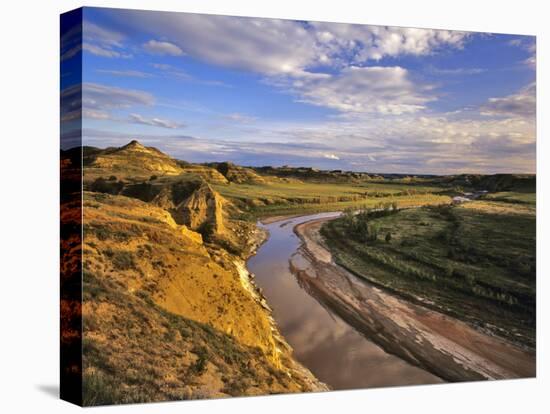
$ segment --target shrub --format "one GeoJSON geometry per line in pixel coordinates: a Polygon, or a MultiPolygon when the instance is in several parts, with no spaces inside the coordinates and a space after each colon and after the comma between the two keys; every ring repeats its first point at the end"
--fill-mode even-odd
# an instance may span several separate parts
{"type": "Polygon", "coordinates": [[[124,270],[135,269],[136,267],[134,255],[132,252],[122,250],[118,250],[114,251],[109,248],[106,252],[107,256],[110,257],[114,267],[118,270],[124,270]]]}
{"type": "Polygon", "coordinates": [[[96,179],[91,185],[90,190],[94,192],[105,193],[115,195],[119,194],[123,188],[125,184],[121,181],[116,182],[110,179],[114,177],[116,181],[116,177],[112,176],[108,181],[101,177],[96,179]]]}
{"type": "Polygon", "coordinates": [[[121,397],[118,390],[120,389],[120,384],[114,384],[114,382],[104,374],[99,371],[95,372],[89,373],[84,373],[83,378],[83,404],[87,406],[108,405],[120,402],[121,397]]]}
{"type": "Polygon", "coordinates": [[[194,363],[189,366],[189,372],[194,375],[200,375],[205,371],[209,356],[208,352],[206,348],[202,346],[193,349],[192,352],[197,355],[197,359],[194,363]]]}

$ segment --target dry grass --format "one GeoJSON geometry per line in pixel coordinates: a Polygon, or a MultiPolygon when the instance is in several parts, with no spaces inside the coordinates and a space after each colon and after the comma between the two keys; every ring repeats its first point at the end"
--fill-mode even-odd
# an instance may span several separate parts
{"type": "Polygon", "coordinates": [[[213,245],[207,247],[185,227],[177,225],[167,211],[135,199],[95,193],[85,193],[84,230],[84,364],[86,399],[87,404],[121,403],[178,399],[304,391],[309,389],[299,375],[291,379],[284,373],[290,365],[288,352],[283,348],[280,354],[277,349],[280,345],[274,336],[268,315],[242,283],[234,262],[237,258],[213,245]]]}

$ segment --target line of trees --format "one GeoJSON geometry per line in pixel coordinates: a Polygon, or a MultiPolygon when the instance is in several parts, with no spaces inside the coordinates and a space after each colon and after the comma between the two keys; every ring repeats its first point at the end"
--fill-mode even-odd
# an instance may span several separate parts
{"type": "MultiPolygon", "coordinates": [[[[342,218],[343,227],[348,235],[354,239],[361,242],[375,241],[378,239],[379,231],[379,224],[371,220],[393,214],[395,214],[398,210],[397,202],[395,202],[380,203],[372,208],[362,208],[358,210],[351,208],[344,210],[342,218]]],[[[391,234],[387,234],[385,239],[388,244],[391,240],[391,234]]]]}

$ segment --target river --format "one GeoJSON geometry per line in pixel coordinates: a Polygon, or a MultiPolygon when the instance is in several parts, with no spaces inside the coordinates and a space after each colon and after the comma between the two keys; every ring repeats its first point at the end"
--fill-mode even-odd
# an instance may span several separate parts
{"type": "Polygon", "coordinates": [[[258,250],[256,255],[249,259],[247,267],[256,277],[256,284],[262,289],[267,301],[273,310],[273,315],[281,332],[294,351],[294,357],[314,374],[318,378],[334,389],[345,389],[440,383],[441,379],[388,353],[359,333],[302,289],[290,269],[289,262],[291,258],[296,262],[301,240],[292,232],[295,225],[315,219],[336,216],[340,213],[322,213],[313,215],[291,218],[259,226],[269,231],[269,238],[258,250]]]}

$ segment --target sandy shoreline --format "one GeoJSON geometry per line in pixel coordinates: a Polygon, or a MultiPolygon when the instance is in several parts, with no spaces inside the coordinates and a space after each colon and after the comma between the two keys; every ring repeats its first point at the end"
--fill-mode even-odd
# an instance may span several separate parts
{"type": "Polygon", "coordinates": [[[259,219],[260,222],[265,225],[271,224],[280,221],[285,220],[289,220],[298,217],[303,216],[303,214],[291,214],[289,215],[280,215],[263,217],[259,219]]]}
{"type": "Polygon", "coordinates": [[[346,321],[385,350],[448,381],[467,381],[476,380],[532,377],[536,375],[536,354],[521,349],[499,338],[484,333],[459,320],[401,299],[353,275],[333,262],[331,254],[324,245],[319,232],[320,228],[329,218],[309,221],[298,225],[293,229],[304,243],[291,266],[302,287],[346,321]]]}

